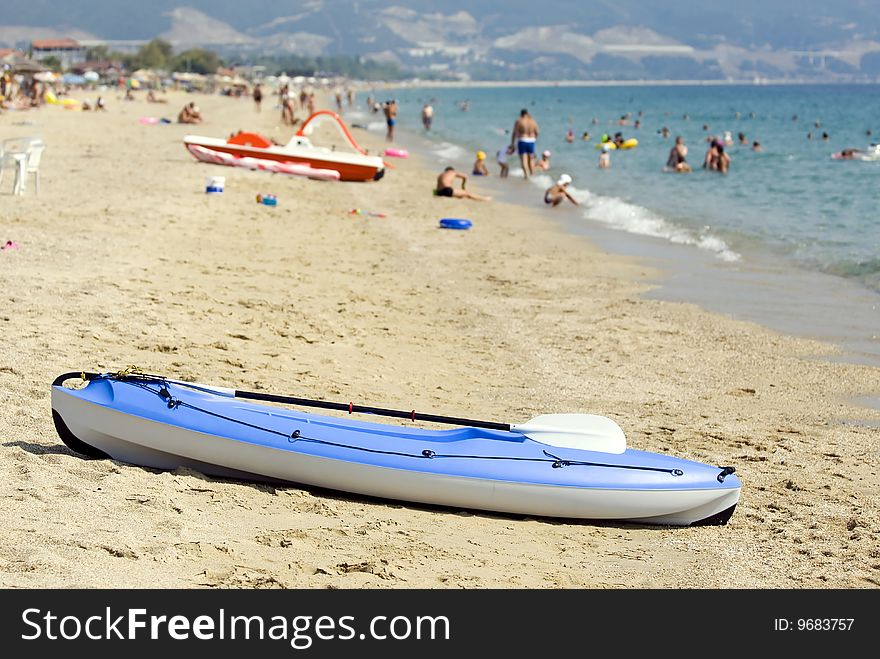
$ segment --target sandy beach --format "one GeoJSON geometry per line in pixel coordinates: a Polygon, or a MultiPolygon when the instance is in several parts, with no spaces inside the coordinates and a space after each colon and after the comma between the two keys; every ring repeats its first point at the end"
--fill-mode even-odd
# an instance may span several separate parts
{"type": "MultiPolygon", "coordinates": [[[[1,587],[484,588],[873,588],[880,586],[880,504],[877,496],[880,411],[856,406],[853,397],[880,394],[880,368],[825,361],[833,348],[681,304],[647,299],[653,274],[638,260],[611,255],[566,232],[540,211],[499,203],[433,198],[434,167],[416,157],[395,160],[384,180],[372,183],[320,182],[196,163],[181,144],[186,133],[223,137],[239,129],[257,130],[285,143],[291,134],[269,101],[257,115],[250,100],[198,95],[204,125],[141,125],[139,116],[175,117],[188,95],[170,93],[167,106],[106,96],[107,113],[65,111],[58,106],[0,115],[2,137],[39,134],[46,142],[39,195],[11,196],[12,174],[7,172],[0,190],[0,244],[13,239],[19,248],[0,252],[0,496],[3,500],[0,569],[1,587]],[[533,519],[377,501],[340,493],[215,479],[191,471],[163,472],[75,455],[57,438],[50,411],[50,384],[57,375],[72,370],[115,371],[134,364],[149,372],[232,387],[511,422],[548,412],[587,412],[610,416],[625,430],[630,447],[735,467],[743,483],[741,502],[727,527],[673,528],[533,519]],[[439,217],[470,217],[470,231],[438,230],[439,217]],[[205,180],[213,174],[227,177],[224,194],[205,195],[205,180]],[[257,193],[277,194],[278,207],[256,204],[257,193]],[[352,207],[387,214],[384,218],[350,214],[352,207]]],[[[353,131],[373,153],[383,148],[381,135],[353,131]]]]}

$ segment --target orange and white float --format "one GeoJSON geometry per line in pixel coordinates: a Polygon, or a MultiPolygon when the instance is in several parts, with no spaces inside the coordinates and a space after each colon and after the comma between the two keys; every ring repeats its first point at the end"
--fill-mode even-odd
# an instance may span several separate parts
{"type": "Polygon", "coordinates": [[[314,170],[332,170],[338,172],[340,181],[368,181],[381,179],[385,172],[385,164],[381,157],[368,155],[356,142],[339,116],[330,111],[322,110],[311,115],[286,145],[279,145],[261,134],[249,132],[239,132],[227,140],[192,135],[184,136],[184,145],[196,158],[207,155],[195,147],[240,158],[248,157],[266,161],[306,166],[314,170]],[[319,122],[326,118],[332,119],[354,152],[345,151],[312,145],[308,136],[319,122]]]}

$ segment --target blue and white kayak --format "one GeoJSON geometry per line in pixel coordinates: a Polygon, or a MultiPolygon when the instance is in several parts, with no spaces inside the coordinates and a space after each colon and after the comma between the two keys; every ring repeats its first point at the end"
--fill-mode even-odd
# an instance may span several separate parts
{"type": "MultiPolygon", "coordinates": [[[[140,374],[85,374],[86,386],[78,389],[64,387],[64,382],[84,375],[72,372],[56,378],[52,388],[52,416],[59,436],[74,452],[157,469],[192,468],[208,475],[313,486],[386,499],[525,515],[671,525],[726,524],[740,497],[741,484],[730,467],[718,467],[669,456],[626,448],[623,433],[611,419],[589,415],[548,415],[535,418],[536,424],[497,429],[470,426],[446,430],[431,430],[325,416],[242,400],[243,392],[140,374]],[[538,420],[589,418],[595,432],[580,435],[556,428],[550,433],[538,420]]],[[[255,394],[266,401],[284,398],[255,394]]]]}

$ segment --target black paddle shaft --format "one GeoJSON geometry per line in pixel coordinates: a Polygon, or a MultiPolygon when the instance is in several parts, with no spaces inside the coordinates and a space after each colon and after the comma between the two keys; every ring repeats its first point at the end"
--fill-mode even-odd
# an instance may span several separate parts
{"type": "Polygon", "coordinates": [[[496,430],[507,431],[512,430],[510,424],[461,418],[427,414],[416,414],[415,410],[410,411],[396,410],[366,406],[307,399],[264,393],[235,390],[235,397],[237,398],[289,404],[359,413],[371,414],[405,419],[425,421],[453,425],[477,427],[496,430]]]}
{"type": "MultiPolygon", "coordinates": [[[[234,397],[244,399],[290,404],[311,407],[385,416],[406,419],[413,421],[417,420],[452,425],[478,427],[488,429],[505,431],[509,432],[511,428],[510,424],[438,415],[424,414],[416,414],[415,410],[407,411],[333,402],[264,393],[235,390],[234,397]]],[[[96,373],[70,372],[62,375],[55,379],[52,386],[61,386],[64,381],[75,378],[82,378],[89,380],[106,377],[96,373]]],[[[165,380],[162,376],[149,375],[140,373],[135,373],[124,377],[134,379],[165,380]]]]}

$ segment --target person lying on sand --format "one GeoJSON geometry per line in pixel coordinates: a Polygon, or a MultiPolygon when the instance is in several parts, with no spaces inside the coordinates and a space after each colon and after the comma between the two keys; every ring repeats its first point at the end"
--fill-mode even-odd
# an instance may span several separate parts
{"type": "Polygon", "coordinates": [[[168,103],[167,99],[161,99],[157,98],[153,90],[149,90],[147,96],[147,101],[151,103],[168,103]]]}
{"type": "Polygon", "coordinates": [[[467,179],[467,175],[456,171],[454,167],[448,166],[438,177],[436,187],[434,194],[437,196],[446,197],[463,198],[481,201],[490,201],[492,198],[471,193],[465,190],[467,179]],[[461,189],[454,189],[453,186],[456,178],[461,179],[461,189]]]}

